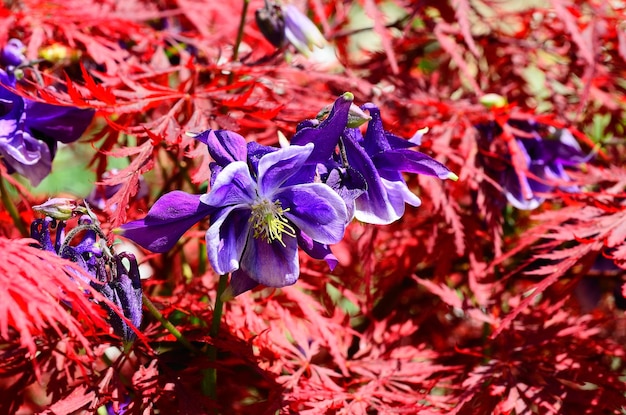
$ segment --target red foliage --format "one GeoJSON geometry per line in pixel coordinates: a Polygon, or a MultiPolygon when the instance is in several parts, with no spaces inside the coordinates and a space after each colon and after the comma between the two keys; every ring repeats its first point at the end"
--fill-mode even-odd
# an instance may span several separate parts
{"type": "MultiPolygon", "coordinates": [[[[76,413],[128,406],[128,413],[347,414],[470,414],[621,413],[626,406],[625,360],[626,178],[624,132],[626,56],[625,11],[612,3],[559,0],[528,7],[513,1],[359,1],[303,0],[333,47],[337,61],[315,62],[285,50],[275,51],[252,22],[262,0],[250,0],[238,55],[233,52],[243,2],[188,0],[64,1],[24,0],[4,3],[0,10],[0,45],[17,36],[26,44],[28,59],[46,58],[26,72],[18,92],[38,101],[97,109],[98,118],[83,144],[96,150],[89,164],[103,185],[121,185],[99,216],[106,231],[145,215],[147,206],[135,200],[142,176],[150,186],[149,207],[159,195],[175,189],[205,193],[209,158],[204,146],[185,133],[214,128],[231,129],[252,141],[275,145],[280,131],[290,138],[298,122],[311,117],[345,91],[354,92],[356,104],[372,102],[380,107],[386,129],[404,138],[428,126],[419,150],[440,160],[460,177],[456,183],[423,176],[408,178],[409,187],[420,195],[423,205],[408,209],[401,220],[385,227],[352,223],[334,251],[341,264],[331,273],[323,262],[301,256],[302,277],[295,286],[279,290],[257,289],[226,303],[218,337],[209,336],[218,278],[207,270],[202,231],[189,231],[171,252],[143,258],[155,274],[143,283],[146,294],[189,343],[181,342],[145,309],[140,339],[126,346],[111,334],[97,294],[71,276],[77,267],[20,239],[14,221],[26,224],[34,218],[30,206],[42,202],[2,168],[1,179],[18,210],[17,220],[3,207],[0,219],[0,413],[76,413]],[[503,123],[510,117],[527,117],[574,132],[584,150],[597,156],[571,174],[579,192],[556,191],[534,212],[518,211],[505,204],[500,183],[479,160],[488,152],[478,146],[477,123],[494,120],[503,123]],[[489,92],[506,98],[509,104],[487,109],[479,100],[489,92]],[[217,370],[217,399],[213,399],[202,384],[210,370],[217,370]],[[102,175],[123,160],[117,174],[102,175]]],[[[527,173],[514,140],[505,132],[501,145],[519,175],[527,173]]]]}

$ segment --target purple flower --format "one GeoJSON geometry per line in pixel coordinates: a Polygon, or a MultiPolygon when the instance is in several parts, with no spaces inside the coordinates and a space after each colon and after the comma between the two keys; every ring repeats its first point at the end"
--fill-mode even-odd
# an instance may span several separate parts
{"type": "MultiPolygon", "coordinates": [[[[407,186],[402,173],[419,173],[446,179],[456,180],[457,176],[441,163],[422,153],[411,149],[417,143],[402,139],[384,130],[379,108],[372,104],[366,104],[360,108],[369,112],[371,117],[364,137],[358,128],[350,128],[348,123],[350,105],[353,98],[352,94],[346,93],[337,99],[327,119],[317,126],[310,124],[297,131],[291,142],[300,145],[311,142],[315,142],[315,151],[309,162],[316,163],[315,170],[321,171],[320,164],[330,171],[339,168],[346,169],[349,177],[344,183],[365,183],[361,193],[355,192],[354,185],[350,193],[354,198],[354,215],[359,221],[375,224],[388,224],[397,220],[403,215],[406,203],[418,207],[422,202],[407,186]],[[356,175],[360,175],[360,181],[356,175]]],[[[346,204],[350,204],[349,197],[344,199],[346,204]]]]}
{"type": "Polygon", "coordinates": [[[201,196],[202,202],[217,209],[211,216],[211,225],[206,236],[209,261],[218,274],[233,272],[231,283],[233,295],[237,295],[259,284],[274,287],[281,287],[295,283],[299,276],[298,246],[300,240],[322,244],[338,243],[343,237],[347,214],[344,202],[330,187],[321,183],[310,183],[288,184],[289,180],[296,177],[313,150],[313,143],[305,146],[292,146],[265,154],[258,160],[258,169],[254,179],[246,162],[235,161],[227,165],[218,175],[209,194],[201,196]]]}
{"type": "Polygon", "coordinates": [[[499,182],[509,203],[518,209],[529,210],[536,208],[545,200],[545,196],[556,188],[569,192],[578,191],[578,187],[571,184],[571,180],[565,169],[586,162],[590,156],[583,153],[580,146],[571,133],[565,129],[559,129],[527,119],[509,119],[504,128],[493,121],[481,124],[476,127],[480,134],[478,142],[482,152],[479,159],[488,173],[499,182]],[[511,151],[503,137],[508,133],[512,138],[515,151],[511,151]],[[512,154],[518,154],[514,161],[512,154]]]}
{"type": "Polygon", "coordinates": [[[56,152],[58,142],[69,143],[77,140],[90,124],[94,114],[94,110],[59,106],[37,102],[23,98],[13,92],[8,88],[15,88],[16,83],[13,75],[0,70],[0,157],[11,172],[16,172],[29,179],[32,185],[36,186],[50,173],[52,161],[56,152]]]}
{"type": "MultiPolygon", "coordinates": [[[[60,256],[78,264],[92,279],[87,278],[82,274],[76,272],[76,277],[89,284],[114,304],[135,327],[139,327],[142,320],[142,289],[137,261],[133,255],[126,253],[114,254],[111,248],[104,243],[105,239],[103,234],[99,227],[89,215],[83,215],[78,222],[78,226],[69,232],[65,233],[66,223],[49,217],[42,219],[36,219],[31,225],[31,237],[37,241],[41,249],[53,252],[60,256]],[[51,236],[52,228],[56,228],[56,237],[53,245],[51,236]],[[77,243],[72,243],[76,236],[80,236],[77,243]],[[128,268],[122,261],[128,261],[128,268]]],[[[109,319],[114,332],[125,340],[132,340],[135,334],[132,328],[113,310],[106,304],[102,304],[109,314],[109,319]]],[[[79,212],[80,208],[74,211],[79,212]]]]}

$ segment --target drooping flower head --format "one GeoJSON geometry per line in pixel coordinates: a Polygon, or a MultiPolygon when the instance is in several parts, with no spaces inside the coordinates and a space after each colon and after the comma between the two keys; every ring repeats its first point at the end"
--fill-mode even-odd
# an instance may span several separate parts
{"type": "Polygon", "coordinates": [[[479,133],[478,145],[481,151],[479,160],[488,173],[501,185],[505,196],[509,203],[518,209],[529,210],[536,208],[545,200],[546,195],[558,188],[563,191],[572,192],[578,191],[578,187],[571,183],[571,179],[566,171],[566,167],[572,168],[587,161],[591,155],[585,154],[571,132],[566,129],[560,129],[534,121],[532,118],[509,118],[503,126],[494,121],[485,122],[476,126],[479,133]]]}
{"type": "MultiPolygon", "coordinates": [[[[41,249],[50,251],[79,265],[92,279],[86,278],[82,273],[75,273],[76,277],[89,284],[114,304],[135,327],[139,327],[142,320],[142,291],[138,265],[133,255],[128,253],[115,254],[112,247],[107,246],[96,219],[90,214],[84,214],[79,218],[77,227],[66,233],[66,220],[75,214],[90,212],[85,208],[69,202],[65,199],[52,199],[34,209],[43,212],[52,212],[57,218],[47,216],[42,219],[36,219],[31,225],[31,237],[37,241],[41,249]],[[56,241],[52,242],[51,230],[56,228],[56,241]]],[[[114,332],[125,340],[133,339],[135,334],[132,328],[113,310],[107,304],[103,304],[109,315],[109,319],[114,332]]]]}
{"type": "Polygon", "coordinates": [[[348,169],[350,179],[346,182],[359,183],[358,174],[364,184],[363,191],[354,198],[354,216],[362,222],[376,224],[388,224],[397,220],[403,215],[406,203],[418,207],[422,202],[407,186],[402,173],[415,173],[435,176],[439,178],[456,180],[457,176],[441,163],[424,154],[411,149],[417,145],[416,140],[404,140],[385,130],[383,126],[380,111],[374,104],[365,104],[360,109],[368,112],[370,116],[365,134],[361,133],[360,129],[350,125],[350,109],[353,98],[353,94],[347,93],[336,100],[327,118],[319,124],[311,123],[300,128],[291,140],[292,144],[303,144],[315,142],[315,155],[308,161],[315,163],[317,171],[321,169],[320,164],[329,170],[340,168],[348,169]]]}
{"type": "Polygon", "coordinates": [[[14,51],[19,46],[10,43],[2,51],[0,60],[12,66],[7,66],[8,73],[0,69],[0,157],[10,172],[17,172],[28,179],[35,187],[51,172],[51,165],[57,149],[58,143],[69,143],[77,140],[90,124],[94,114],[93,110],[47,104],[24,98],[14,92],[16,85],[16,77],[11,71],[14,63],[23,58],[14,51]]]}
{"type": "Polygon", "coordinates": [[[292,44],[299,52],[305,56],[309,56],[315,47],[322,48],[326,45],[326,40],[314,23],[295,6],[290,4],[284,5],[279,5],[270,0],[265,0],[265,6],[257,10],[255,14],[257,25],[268,41],[277,47],[282,47],[288,42],[292,44]]]}

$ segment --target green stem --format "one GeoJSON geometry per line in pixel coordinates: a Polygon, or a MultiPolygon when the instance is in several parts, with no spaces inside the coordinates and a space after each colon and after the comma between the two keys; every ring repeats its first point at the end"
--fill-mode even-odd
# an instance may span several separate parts
{"type": "MultiPolygon", "coordinates": [[[[232,61],[235,62],[238,60],[239,52],[239,48],[241,43],[243,39],[243,34],[245,26],[245,21],[249,4],[249,0],[244,0],[243,3],[243,10],[242,10],[240,22],[234,47],[232,61]]],[[[232,84],[234,80],[234,74],[231,70],[228,80],[228,84],[232,84]]]]}
{"type": "MultiPolygon", "coordinates": [[[[228,274],[224,274],[219,277],[218,286],[213,314],[209,335],[214,339],[218,336],[223,310],[223,304],[222,295],[227,287],[228,279],[228,274]]],[[[204,394],[215,400],[217,397],[216,391],[217,377],[217,371],[215,367],[211,367],[204,371],[204,377],[202,387],[204,394]]],[[[215,345],[209,345],[207,352],[210,362],[216,362],[217,358],[217,349],[215,345]]]]}
{"type": "Polygon", "coordinates": [[[199,353],[198,349],[193,346],[172,323],[165,318],[148,297],[142,293],[143,303],[153,316],[160,322],[162,326],[170,332],[183,346],[194,353],[199,353]]]}
{"type": "Polygon", "coordinates": [[[0,173],[0,197],[4,206],[7,210],[20,234],[24,237],[29,237],[29,233],[26,229],[17,209],[7,190],[5,183],[5,180],[0,173]]]}

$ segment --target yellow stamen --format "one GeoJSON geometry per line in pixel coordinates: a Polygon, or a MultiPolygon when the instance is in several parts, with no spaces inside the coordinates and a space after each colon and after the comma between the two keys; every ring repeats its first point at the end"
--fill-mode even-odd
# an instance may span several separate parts
{"type": "Polygon", "coordinates": [[[254,231],[253,238],[259,238],[269,243],[278,240],[284,248],[286,246],[281,238],[283,234],[293,237],[295,237],[295,230],[284,216],[285,211],[286,213],[290,209],[283,209],[279,200],[272,202],[266,199],[258,199],[251,207],[253,211],[249,220],[253,225],[254,231]]]}

